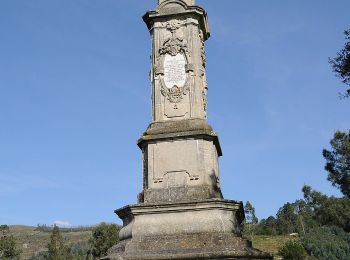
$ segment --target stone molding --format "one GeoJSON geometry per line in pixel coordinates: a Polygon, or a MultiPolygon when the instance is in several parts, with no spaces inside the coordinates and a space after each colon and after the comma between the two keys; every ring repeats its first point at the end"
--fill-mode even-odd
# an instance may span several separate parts
{"type": "Polygon", "coordinates": [[[151,204],[149,205],[141,204],[123,207],[115,212],[124,220],[128,218],[121,232],[121,242],[109,250],[109,256],[102,259],[117,260],[128,260],[147,259],[151,260],[180,259],[258,259],[262,260],[273,259],[271,255],[262,252],[253,248],[251,242],[241,237],[239,227],[244,218],[243,206],[242,202],[229,200],[217,199],[211,199],[198,202],[174,203],[151,204]]]}
{"type": "Polygon", "coordinates": [[[187,6],[187,4],[180,0],[172,0],[162,3],[156,11],[149,11],[142,17],[147,26],[150,32],[153,30],[154,23],[157,21],[168,20],[172,18],[177,19],[184,19],[190,17],[194,17],[199,21],[199,25],[203,33],[203,40],[206,41],[210,36],[210,32],[208,23],[208,19],[206,11],[202,8],[198,6],[187,6]],[[174,8],[167,12],[164,11],[164,6],[167,4],[177,4],[183,8],[174,10],[174,8]]]}
{"type": "Polygon", "coordinates": [[[212,127],[208,124],[206,120],[202,119],[196,119],[191,118],[193,119],[179,120],[158,122],[154,122],[149,125],[147,129],[143,134],[139,140],[138,138],[137,144],[141,149],[150,142],[154,142],[159,140],[174,139],[183,139],[187,138],[202,139],[206,140],[213,141],[217,149],[218,156],[222,156],[222,151],[219,140],[218,135],[214,131],[212,127]]]}

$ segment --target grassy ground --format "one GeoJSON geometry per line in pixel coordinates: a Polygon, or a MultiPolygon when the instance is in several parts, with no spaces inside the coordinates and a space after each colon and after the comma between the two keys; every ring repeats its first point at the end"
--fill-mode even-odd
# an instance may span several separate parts
{"type": "MultiPolygon", "coordinates": [[[[11,226],[10,229],[11,234],[14,235],[17,241],[17,247],[22,250],[21,259],[28,259],[32,256],[42,251],[47,251],[46,247],[49,242],[50,238],[51,232],[41,231],[37,231],[35,227],[21,226],[11,226]]],[[[63,232],[61,233],[66,242],[70,245],[85,241],[88,241],[91,236],[91,231],[75,231],[73,232],[63,232]]]]}
{"type": "Polygon", "coordinates": [[[248,238],[253,242],[253,246],[258,249],[262,250],[262,251],[270,253],[274,255],[277,255],[279,248],[283,246],[285,242],[290,241],[288,240],[293,240],[297,239],[289,236],[265,236],[257,235],[252,238],[248,238]]]}

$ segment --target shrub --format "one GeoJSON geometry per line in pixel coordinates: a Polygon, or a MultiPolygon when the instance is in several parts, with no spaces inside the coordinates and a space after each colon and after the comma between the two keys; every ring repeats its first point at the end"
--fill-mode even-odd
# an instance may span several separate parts
{"type": "Polygon", "coordinates": [[[284,260],[301,260],[306,259],[307,255],[307,253],[303,246],[300,242],[294,241],[287,241],[280,249],[278,254],[282,256],[284,260]]]}
{"type": "Polygon", "coordinates": [[[16,240],[14,236],[10,234],[10,231],[9,226],[5,225],[1,225],[0,228],[0,259],[18,259],[21,253],[21,252],[16,246],[16,240]]]}
{"type": "Polygon", "coordinates": [[[302,244],[310,255],[320,260],[348,260],[350,255],[350,234],[337,227],[332,227],[322,226],[324,227],[315,228],[311,230],[306,234],[302,240],[302,244]]]}
{"type": "Polygon", "coordinates": [[[92,237],[90,241],[91,247],[91,252],[90,252],[94,258],[99,258],[107,255],[108,250],[113,246],[119,241],[119,233],[120,227],[115,224],[111,224],[101,223],[93,229],[92,237]]]}

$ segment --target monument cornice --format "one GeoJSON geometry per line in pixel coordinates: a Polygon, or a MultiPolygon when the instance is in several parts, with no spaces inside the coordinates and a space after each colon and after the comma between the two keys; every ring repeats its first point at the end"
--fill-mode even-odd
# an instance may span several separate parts
{"type": "Polygon", "coordinates": [[[160,134],[154,135],[142,136],[137,142],[137,144],[141,149],[147,144],[158,141],[173,140],[199,139],[201,139],[213,142],[217,150],[218,156],[222,156],[222,150],[220,145],[218,136],[212,133],[213,132],[208,132],[203,130],[199,130],[197,131],[182,132],[170,133],[160,134]]]}
{"type": "Polygon", "coordinates": [[[132,214],[133,216],[149,214],[160,214],[165,212],[169,213],[182,212],[196,211],[211,210],[226,210],[236,212],[238,219],[240,223],[245,219],[242,201],[231,200],[221,199],[208,199],[206,200],[189,202],[167,203],[140,204],[130,205],[125,206],[119,209],[115,210],[115,212],[119,217],[123,218],[124,216],[132,214]]]}
{"type": "Polygon", "coordinates": [[[204,38],[204,40],[207,40],[210,36],[210,32],[208,23],[208,19],[206,11],[202,8],[198,6],[190,6],[185,9],[179,12],[173,13],[162,12],[161,10],[153,11],[148,11],[143,17],[143,19],[147,26],[150,32],[151,30],[152,32],[155,21],[169,20],[173,18],[179,19],[193,16],[197,18],[199,22],[200,27],[203,32],[204,38]]]}
{"type": "Polygon", "coordinates": [[[138,139],[137,144],[141,149],[148,143],[153,142],[160,140],[179,140],[188,138],[197,139],[202,139],[214,142],[218,155],[218,156],[222,156],[222,151],[219,140],[218,136],[213,129],[207,122],[206,120],[200,119],[188,119],[186,120],[180,120],[159,122],[155,122],[151,123],[140,139],[138,139]]]}

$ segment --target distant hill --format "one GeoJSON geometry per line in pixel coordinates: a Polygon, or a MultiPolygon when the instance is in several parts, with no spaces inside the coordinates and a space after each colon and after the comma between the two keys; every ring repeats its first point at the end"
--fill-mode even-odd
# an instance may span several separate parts
{"type": "MultiPolygon", "coordinates": [[[[47,250],[46,246],[49,242],[51,233],[51,227],[47,227],[46,229],[34,227],[18,225],[10,226],[10,230],[11,234],[15,236],[17,243],[18,248],[22,250],[21,259],[28,259],[38,253],[47,250]]],[[[93,227],[80,227],[76,228],[63,228],[61,233],[65,240],[67,244],[71,245],[83,242],[88,242],[91,236],[93,227]]]]}
{"type": "MultiPolygon", "coordinates": [[[[16,225],[14,226],[10,226],[10,232],[16,237],[17,241],[17,246],[22,250],[21,259],[28,259],[36,254],[47,250],[46,246],[49,243],[52,227],[44,226],[32,227],[30,226],[16,225]]],[[[293,239],[289,236],[257,236],[259,235],[253,237],[253,246],[259,249],[273,254],[277,253],[279,248],[287,241],[293,239]]],[[[84,242],[88,243],[92,233],[93,226],[89,227],[63,228],[60,228],[62,235],[66,241],[67,245],[72,245],[84,242]]]]}

